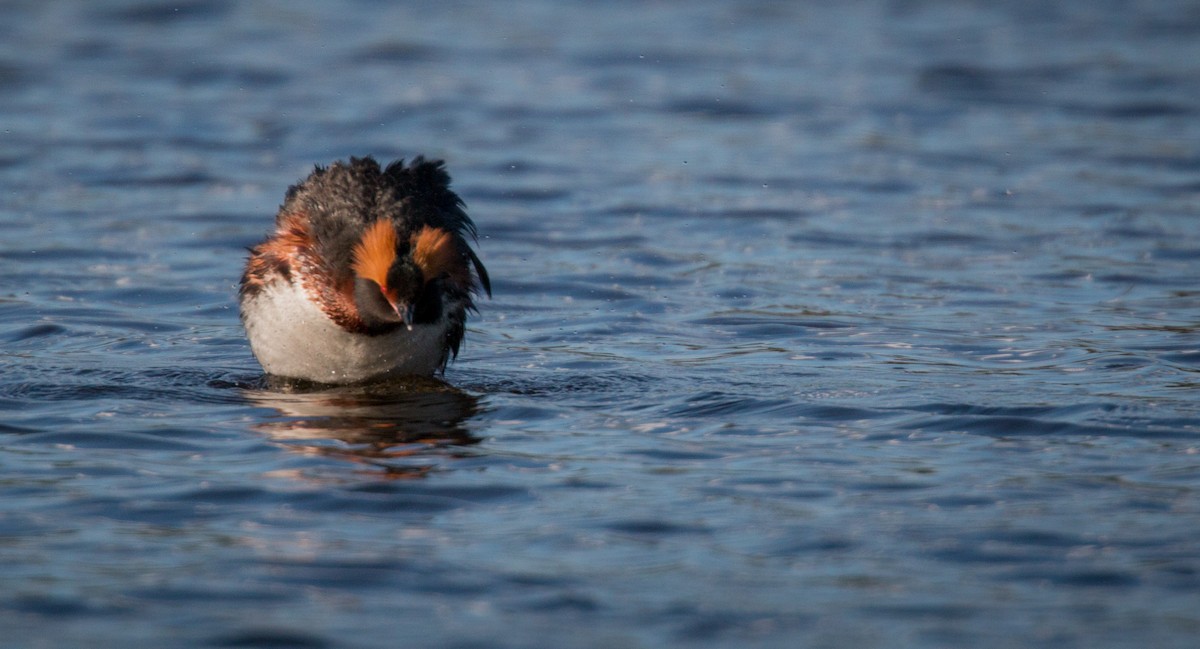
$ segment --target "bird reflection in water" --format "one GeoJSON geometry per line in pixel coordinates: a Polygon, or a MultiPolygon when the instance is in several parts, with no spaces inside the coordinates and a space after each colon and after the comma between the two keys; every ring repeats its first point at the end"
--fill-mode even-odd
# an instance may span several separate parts
{"type": "Polygon", "coordinates": [[[327,386],[269,377],[265,389],[249,389],[244,392],[254,404],[278,410],[281,418],[262,422],[255,427],[273,439],[303,453],[339,458],[362,464],[370,473],[387,478],[420,478],[437,469],[445,460],[472,456],[466,449],[482,440],[469,432],[464,423],[478,411],[478,398],[433,378],[408,377],[369,385],[327,386]]]}

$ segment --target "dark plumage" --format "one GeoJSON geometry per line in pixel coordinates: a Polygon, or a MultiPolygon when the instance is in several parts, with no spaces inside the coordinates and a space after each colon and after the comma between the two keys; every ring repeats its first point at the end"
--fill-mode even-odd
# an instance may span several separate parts
{"type": "Polygon", "coordinates": [[[382,374],[409,373],[426,374],[443,368],[449,359],[457,355],[465,329],[466,313],[475,309],[473,294],[481,288],[490,295],[488,273],[466,239],[477,234],[460,198],[449,188],[450,178],[441,162],[416,158],[408,165],[399,160],[383,168],[370,156],[315,168],[308,178],[288,190],[276,218],[276,232],[252,250],[240,286],[241,314],[254,352],[268,372],[327,382],[345,382],[382,374]]]}

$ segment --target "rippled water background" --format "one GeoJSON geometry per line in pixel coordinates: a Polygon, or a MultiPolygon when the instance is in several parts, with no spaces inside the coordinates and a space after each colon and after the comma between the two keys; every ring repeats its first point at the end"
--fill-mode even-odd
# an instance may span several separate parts
{"type": "Polygon", "coordinates": [[[11,647],[1195,647],[1200,635],[1200,17],[1195,2],[891,2],[429,3],[7,2],[0,11],[0,630],[11,647]],[[265,234],[285,188],[318,163],[369,153],[382,157],[445,157],[481,233],[479,248],[495,283],[446,382],[287,392],[265,382],[240,330],[233,296],[245,249],[265,234]]]}

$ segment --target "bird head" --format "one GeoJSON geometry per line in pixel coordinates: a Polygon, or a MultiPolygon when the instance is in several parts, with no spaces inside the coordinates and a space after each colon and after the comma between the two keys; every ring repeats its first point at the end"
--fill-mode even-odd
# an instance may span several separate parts
{"type": "Polygon", "coordinates": [[[354,300],[360,316],[369,327],[387,327],[402,324],[411,330],[427,295],[430,284],[438,280],[466,287],[472,282],[467,258],[460,251],[454,237],[447,230],[426,226],[414,233],[406,240],[401,238],[392,220],[383,217],[367,227],[354,250],[352,266],[354,273],[354,300]]]}

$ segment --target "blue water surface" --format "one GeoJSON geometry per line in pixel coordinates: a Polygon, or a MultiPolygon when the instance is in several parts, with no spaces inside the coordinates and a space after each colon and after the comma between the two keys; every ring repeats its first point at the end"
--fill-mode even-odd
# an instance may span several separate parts
{"type": "Polygon", "coordinates": [[[0,12],[0,647],[46,647],[831,647],[1196,647],[1200,641],[1200,9],[1188,1],[1058,3],[909,0],[848,2],[194,2],[6,2],[0,12]],[[286,188],[319,163],[361,155],[444,158],[480,230],[479,250],[495,286],[444,379],[323,389],[280,385],[263,378],[238,323],[235,294],[245,248],[263,238],[286,188]]]}

